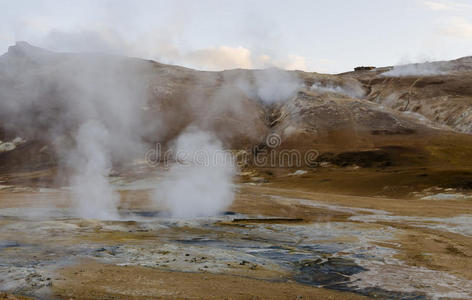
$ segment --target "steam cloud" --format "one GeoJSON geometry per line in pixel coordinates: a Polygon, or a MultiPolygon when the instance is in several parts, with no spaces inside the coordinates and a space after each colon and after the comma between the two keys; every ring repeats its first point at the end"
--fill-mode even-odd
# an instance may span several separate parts
{"type": "Polygon", "coordinates": [[[440,75],[445,74],[437,63],[426,62],[426,63],[415,64],[411,64],[396,66],[393,69],[382,74],[382,76],[389,77],[393,77],[416,76],[429,76],[440,75]]]}
{"type": "Polygon", "coordinates": [[[217,73],[200,73],[197,79],[189,70],[173,67],[165,67],[142,60],[117,56],[98,54],[56,53],[19,42],[0,58],[0,87],[1,91],[0,112],[3,130],[19,134],[27,141],[41,141],[53,153],[61,173],[71,186],[75,215],[86,218],[111,219],[119,218],[118,210],[120,195],[114,192],[109,182],[109,176],[113,168],[142,158],[149,146],[149,140],[156,141],[176,136],[175,149],[188,154],[183,160],[186,164],[176,164],[172,166],[162,185],[157,188],[151,197],[157,202],[164,203],[175,217],[193,217],[214,215],[227,208],[233,200],[232,181],[236,169],[229,158],[222,162],[214,160],[223,148],[223,142],[233,134],[238,134],[237,128],[241,124],[255,128],[259,119],[256,100],[268,105],[289,101],[304,84],[296,73],[278,69],[256,70],[242,74],[236,70],[223,74],[224,84],[217,73]],[[175,78],[190,77],[189,91],[183,95],[187,100],[178,102],[177,108],[165,115],[155,108],[174,96],[175,78]],[[222,114],[238,126],[220,127],[222,114]],[[169,118],[171,114],[173,125],[165,126],[169,118]],[[195,124],[200,130],[193,127],[182,132],[190,124],[195,124]],[[214,92],[208,95],[208,87],[212,88],[214,92]]]}
{"type": "Polygon", "coordinates": [[[72,190],[73,205],[79,217],[113,219],[118,218],[117,207],[120,198],[113,192],[108,180],[113,163],[131,160],[142,155],[144,147],[142,137],[148,129],[147,124],[143,123],[143,107],[147,102],[147,84],[143,77],[149,66],[117,57],[100,55],[57,54],[22,43],[18,43],[0,58],[0,63],[4,67],[0,76],[2,83],[12,83],[1,87],[2,97],[0,104],[0,116],[6,125],[6,129],[23,135],[26,140],[39,140],[53,147],[58,159],[59,167],[69,180],[72,190]]]}
{"type": "MultiPolygon", "coordinates": [[[[155,74],[153,64],[143,60],[97,54],[54,53],[20,42],[0,58],[0,80],[2,99],[0,103],[0,113],[3,129],[20,134],[28,141],[38,140],[53,148],[61,173],[71,186],[73,205],[76,215],[84,218],[119,219],[118,208],[121,199],[108,182],[112,168],[143,157],[148,145],[144,139],[150,137],[155,140],[167,134],[167,128],[161,125],[158,109],[148,112],[155,85],[150,74],[155,74]]],[[[216,125],[208,120],[208,114],[193,113],[194,122],[204,127],[206,131],[186,130],[175,142],[175,148],[190,154],[185,166],[178,164],[172,166],[162,185],[154,194],[168,206],[174,217],[190,217],[214,215],[225,209],[233,201],[232,183],[235,167],[227,161],[222,163],[211,160],[223,147],[222,142],[211,132],[216,125]],[[193,158],[201,150],[209,156],[198,164],[193,158]]],[[[229,98],[227,91],[235,91],[235,86],[224,86],[212,99],[210,116],[219,116],[222,111],[236,113],[240,110],[237,93],[233,92],[229,98]]],[[[191,101],[195,107],[204,100],[206,95],[197,93],[191,101]]],[[[209,73],[208,85],[216,82],[217,77],[209,73]]]]}
{"type": "Polygon", "coordinates": [[[117,208],[119,200],[119,196],[111,187],[108,180],[108,176],[112,167],[109,154],[107,150],[104,142],[110,138],[107,130],[101,123],[90,121],[81,126],[76,137],[76,147],[72,153],[75,157],[72,159],[77,165],[71,166],[74,170],[71,180],[74,199],[74,203],[78,216],[86,218],[103,219],[119,219],[117,208]]]}
{"type": "Polygon", "coordinates": [[[321,93],[333,93],[345,95],[351,98],[361,98],[364,96],[365,92],[362,87],[358,83],[346,85],[338,85],[334,83],[329,83],[315,82],[310,89],[313,91],[317,91],[321,93]]]}
{"type": "Polygon", "coordinates": [[[246,78],[240,78],[236,81],[236,85],[250,98],[260,99],[263,103],[268,105],[278,103],[284,102],[295,96],[297,91],[303,87],[303,82],[294,72],[290,72],[276,68],[271,68],[267,69],[254,71],[254,80],[250,81],[246,78]]]}
{"type": "Polygon", "coordinates": [[[195,128],[190,128],[180,135],[176,141],[175,148],[178,163],[172,165],[166,177],[154,192],[152,197],[156,204],[163,204],[168,207],[172,216],[180,218],[189,218],[211,216],[222,212],[233,202],[233,188],[232,180],[236,170],[231,157],[227,152],[223,152],[222,144],[214,135],[208,132],[200,131],[195,128]]]}

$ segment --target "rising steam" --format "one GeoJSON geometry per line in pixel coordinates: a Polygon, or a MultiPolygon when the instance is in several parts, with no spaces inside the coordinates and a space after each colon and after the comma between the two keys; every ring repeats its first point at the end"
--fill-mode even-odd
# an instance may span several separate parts
{"type": "Polygon", "coordinates": [[[325,82],[327,83],[320,82],[316,82],[309,88],[313,91],[316,91],[320,93],[334,93],[343,95],[347,96],[351,98],[361,98],[364,96],[365,92],[361,85],[357,82],[353,82],[349,81],[344,84],[338,84],[331,82],[325,82]]]}
{"type": "Polygon", "coordinates": [[[235,79],[235,86],[236,86],[245,93],[248,98],[258,99],[263,103],[267,105],[284,102],[289,100],[296,95],[296,92],[303,87],[303,81],[299,78],[295,72],[291,72],[275,68],[270,68],[268,69],[252,71],[253,78],[249,79],[245,77],[240,77],[235,79]]]}
{"type": "MultiPolygon", "coordinates": [[[[71,187],[74,212],[78,217],[102,219],[117,219],[120,197],[113,189],[109,182],[109,176],[113,167],[141,158],[148,146],[144,139],[158,139],[166,134],[166,128],[161,126],[159,110],[148,111],[150,104],[159,102],[152,93],[157,87],[170,86],[167,82],[161,83],[149,75],[156,74],[153,63],[147,61],[115,56],[92,54],[54,53],[20,42],[0,58],[0,84],[12,82],[2,87],[2,100],[0,104],[0,116],[10,132],[19,133],[28,141],[41,141],[54,151],[60,174],[71,187]]],[[[227,208],[233,199],[232,182],[235,169],[231,162],[213,160],[222,149],[222,143],[212,132],[216,125],[206,121],[225,112],[235,113],[239,110],[238,97],[226,99],[231,87],[221,87],[221,93],[215,94],[211,107],[212,114],[194,113],[205,98],[204,94],[187,95],[194,111],[190,116],[194,122],[205,127],[205,131],[187,130],[176,139],[175,149],[188,153],[188,157],[179,157],[185,164],[175,164],[154,194],[168,206],[173,216],[182,217],[192,217],[214,215],[227,208]]],[[[196,82],[196,86],[216,83],[216,77],[210,74],[208,82],[196,82]]],[[[13,143],[2,143],[2,149],[11,150],[13,143]]],[[[183,108],[177,110],[182,121],[183,108]]]]}
{"type": "Polygon", "coordinates": [[[143,107],[147,102],[147,82],[143,77],[150,66],[144,63],[111,56],[54,53],[23,43],[18,43],[0,58],[0,63],[5,67],[0,74],[1,82],[12,82],[8,85],[2,86],[2,100],[0,104],[0,116],[7,126],[7,130],[20,134],[27,140],[35,140],[45,144],[54,151],[61,176],[65,175],[65,183],[71,184],[73,205],[76,215],[87,218],[114,219],[118,217],[117,208],[119,197],[113,192],[108,180],[113,163],[129,161],[140,156],[144,148],[142,137],[148,129],[148,124],[143,123],[143,107]]]}
{"type": "Polygon", "coordinates": [[[395,66],[393,69],[382,74],[382,76],[389,77],[394,77],[415,76],[428,76],[441,75],[447,73],[443,71],[440,66],[438,62],[427,62],[425,63],[415,64],[411,64],[395,66]]]}
{"type": "Polygon", "coordinates": [[[110,137],[107,129],[101,123],[94,121],[89,121],[81,126],[76,137],[76,148],[70,153],[75,157],[70,157],[70,161],[73,161],[76,165],[71,166],[74,171],[71,177],[72,188],[74,203],[78,216],[86,218],[103,219],[119,219],[117,208],[119,200],[119,196],[111,187],[109,183],[108,176],[112,167],[111,162],[111,157],[106,146],[106,142],[110,137]]]}
{"type": "MultiPolygon", "coordinates": [[[[278,69],[254,70],[239,78],[238,72],[229,72],[222,82],[219,73],[195,73],[187,69],[166,66],[148,61],[117,56],[99,54],[55,53],[23,43],[18,43],[0,58],[0,84],[2,100],[0,104],[0,117],[5,130],[15,133],[5,141],[13,141],[17,133],[27,141],[38,142],[45,145],[60,170],[61,182],[71,185],[74,210],[77,216],[85,218],[118,219],[119,194],[114,192],[109,182],[109,176],[113,168],[142,158],[151,141],[168,141],[176,136],[174,148],[181,153],[188,153],[185,157],[177,157],[180,163],[173,165],[163,181],[155,191],[152,198],[157,203],[164,204],[175,217],[194,217],[214,215],[226,210],[233,200],[232,186],[235,168],[227,154],[220,161],[224,143],[236,135],[257,129],[266,130],[264,121],[259,114],[259,102],[270,105],[290,100],[304,84],[296,73],[278,69]],[[176,94],[182,87],[176,78],[187,78],[184,86],[189,88],[186,94],[176,94]],[[189,129],[183,131],[191,123],[201,130],[189,129]],[[159,113],[164,104],[166,114],[159,113]],[[240,126],[246,126],[251,129],[243,128],[238,132],[240,126]]],[[[11,150],[13,143],[2,144],[2,149],[11,150]]]]}
{"type": "Polygon", "coordinates": [[[194,128],[190,128],[177,138],[175,145],[177,163],[172,165],[165,178],[153,193],[152,198],[156,204],[166,206],[173,217],[184,218],[205,217],[219,214],[229,207],[233,200],[233,186],[232,181],[235,174],[235,167],[231,155],[224,151],[221,143],[212,133],[200,131],[194,128]]]}

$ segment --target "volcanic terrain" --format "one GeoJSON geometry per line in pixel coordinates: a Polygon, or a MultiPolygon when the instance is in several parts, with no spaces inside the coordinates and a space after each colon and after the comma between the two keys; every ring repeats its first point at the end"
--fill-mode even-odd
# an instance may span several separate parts
{"type": "Polygon", "coordinates": [[[360,299],[372,297],[390,299],[472,299],[472,103],[472,56],[450,61],[366,69],[334,75],[274,69],[207,72],[135,58],[93,53],[55,53],[20,41],[0,57],[0,293],[0,298],[77,299],[221,298],[238,299],[360,299]],[[185,169],[187,159],[174,154],[182,149],[192,154],[228,152],[235,164],[185,169]]]}

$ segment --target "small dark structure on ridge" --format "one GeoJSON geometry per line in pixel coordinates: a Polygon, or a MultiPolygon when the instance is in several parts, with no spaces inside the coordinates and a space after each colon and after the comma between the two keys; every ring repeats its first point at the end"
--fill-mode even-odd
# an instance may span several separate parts
{"type": "Polygon", "coordinates": [[[376,67],[372,66],[360,66],[355,68],[354,67],[354,71],[366,71],[376,69],[376,67]]]}

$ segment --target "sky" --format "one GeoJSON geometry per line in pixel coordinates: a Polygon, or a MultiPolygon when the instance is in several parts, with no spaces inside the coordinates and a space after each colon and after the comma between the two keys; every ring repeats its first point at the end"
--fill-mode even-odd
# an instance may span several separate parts
{"type": "Polygon", "coordinates": [[[472,55],[472,0],[268,0],[249,1],[245,0],[166,0],[141,0],[137,1],[113,0],[0,0],[0,53],[4,53],[17,41],[24,41],[50,50],[70,52],[103,52],[144,58],[204,70],[218,70],[238,68],[261,68],[274,67],[324,73],[340,73],[361,65],[386,66],[436,60],[447,60],[472,55]]]}

